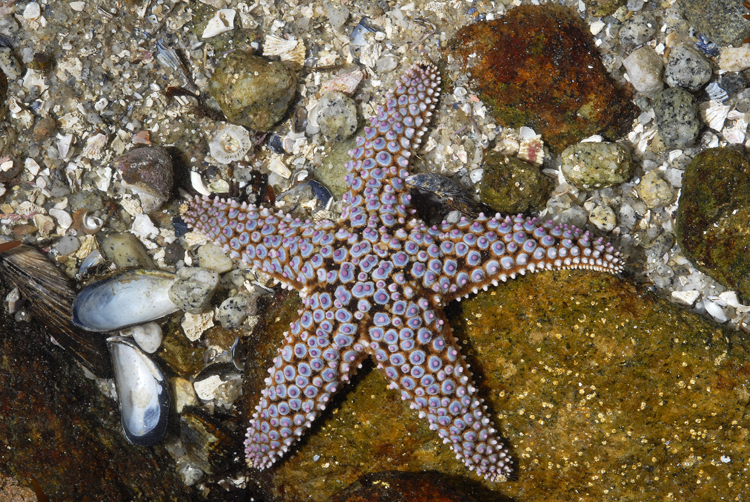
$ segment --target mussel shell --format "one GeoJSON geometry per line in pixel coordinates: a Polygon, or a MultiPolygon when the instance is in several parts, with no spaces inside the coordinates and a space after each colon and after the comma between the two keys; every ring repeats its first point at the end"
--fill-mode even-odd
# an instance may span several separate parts
{"type": "Polygon", "coordinates": [[[139,446],[151,446],[162,438],[166,429],[170,399],[167,383],[159,368],[133,342],[123,337],[115,336],[106,339],[115,372],[115,381],[120,404],[121,422],[125,436],[133,444],[139,446]]]}
{"type": "Polygon", "coordinates": [[[112,275],[89,285],[80,292],[73,303],[72,312],[72,322],[87,331],[107,332],[155,320],[178,310],[177,306],[169,299],[168,291],[175,279],[175,275],[167,272],[141,269],[129,269],[112,275]]]}

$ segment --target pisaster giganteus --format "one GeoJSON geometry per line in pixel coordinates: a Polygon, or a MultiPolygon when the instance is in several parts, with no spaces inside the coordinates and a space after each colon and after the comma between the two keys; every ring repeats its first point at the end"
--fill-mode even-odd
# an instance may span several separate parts
{"type": "Polygon", "coordinates": [[[315,224],[233,201],[192,198],[183,217],[188,224],[218,242],[231,254],[301,293],[303,305],[270,369],[266,387],[246,435],[247,463],[263,469],[277,461],[317,418],[331,397],[369,355],[386,379],[453,448],[458,458],[491,481],[505,480],[511,472],[509,454],[498,438],[442,310],[451,301],[520,274],[546,269],[585,268],[615,273],[623,268],[617,252],[601,239],[592,242],[588,233],[531,218],[480,217],[430,228],[417,218],[405,182],[409,158],[420,142],[438,99],[440,78],[434,65],[421,63],[408,70],[360,138],[348,164],[346,206],[338,222],[322,221],[315,224]]]}

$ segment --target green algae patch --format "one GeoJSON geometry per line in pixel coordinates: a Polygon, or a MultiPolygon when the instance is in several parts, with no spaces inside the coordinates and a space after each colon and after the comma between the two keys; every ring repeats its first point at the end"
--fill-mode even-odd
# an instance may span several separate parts
{"type": "Polygon", "coordinates": [[[747,303],[750,298],[750,162],[738,151],[725,148],[715,148],[700,153],[686,169],[677,213],[676,230],[678,241],[687,257],[700,269],[730,289],[736,289],[747,303]]]}

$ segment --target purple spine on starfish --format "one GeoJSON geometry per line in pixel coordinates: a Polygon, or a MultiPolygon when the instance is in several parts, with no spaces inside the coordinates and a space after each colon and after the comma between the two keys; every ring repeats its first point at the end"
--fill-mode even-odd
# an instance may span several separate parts
{"type": "Polygon", "coordinates": [[[368,356],[372,358],[385,379],[420,414],[468,467],[494,482],[507,479],[511,472],[509,454],[498,438],[443,312],[442,305],[523,273],[554,269],[579,268],[615,273],[623,269],[619,253],[609,244],[578,229],[524,217],[485,217],[428,227],[416,218],[404,180],[412,151],[420,144],[438,97],[440,78],[432,64],[417,64],[405,73],[350,154],[344,212],[338,222],[322,221],[314,224],[238,202],[195,197],[182,217],[192,227],[221,244],[228,253],[301,293],[303,304],[273,364],[247,434],[246,449],[248,464],[265,469],[282,457],[325,408],[332,396],[368,356]]]}

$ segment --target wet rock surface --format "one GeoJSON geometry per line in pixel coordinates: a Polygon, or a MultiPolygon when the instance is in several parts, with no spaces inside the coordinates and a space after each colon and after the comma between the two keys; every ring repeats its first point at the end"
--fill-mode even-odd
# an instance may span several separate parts
{"type": "Polygon", "coordinates": [[[676,220],[678,241],[685,253],[696,266],[729,288],[736,288],[746,301],[750,298],[750,238],[747,231],[750,218],[750,162],[740,153],[733,149],[717,148],[700,153],[686,170],[676,220]]]}
{"type": "MultiPolygon", "coordinates": [[[[671,497],[675,500],[732,498],[743,491],[745,430],[750,424],[743,410],[747,399],[743,390],[749,345],[741,336],[656,297],[629,282],[612,276],[582,272],[536,273],[509,282],[451,307],[451,325],[503,437],[507,440],[517,461],[517,478],[503,484],[484,483],[465,471],[450,451],[395,391],[388,390],[385,380],[367,363],[347,388],[342,391],[302,441],[284,460],[260,476],[270,500],[323,500],[368,472],[391,469],[414,472],[429,470],[447,474],[460,489],[469,489],[478,500],[549,500],[549,496],[615,500],[671,497]]],[[[248,412],[258,399],[262,383],[288,321],[295,315],[299,300],[292,295],[280,297],[283,307],[271,309],[248,341],[259,351],[247,359],[245,394],[242,399],[248,412]]]]}
{"type": "Polygon", "coordinates": [[[292,65],[281,62],[272,62],[260,57],[246,54],[241,51],[235,51],[227,56],[217,67],[209,83],[208,90],[216,100],[229,121],[241,125],[260,131],[266,131],[272,128],[286,113],[296,92],[297,76],[292,65]]]}
{"type": "Polygon", "coordinates": [[[544,6],[522,6],[511,10],[503,18],[489,22],[479,22],[462,28],[447,46],[452,56],[462,59],[476,88],[487,106],[503,124],[512,127],[529,126],[541,134],[556,153],[585,137],[598,133],[614,139],[625,133],[636,113],[626,94],[616,87],[604,69],[586,29],[572,11],[560,6],[548,5],[544,6]]]}
{"type": "Polygon", "coordinates": [[[551,188],[551,180],[541,173],[538,167],[529,164],[514,157],[505,156],[495,152],[491,152],[484,158],[484,172],[480,187],[481,200],[494,210],[506,214],[514,214],[538,210],[544,207],[551,188]]]}
{"type": "Polygon", "coordinates": [[[653,101],[656,124],[660,135],[666,145],[671,148],[682,148],[693,145],[698,136],[701,125],[696,106],[695,98],[687,91],[677,86],[660,92],[653,101]]]}
{"type": "Polygon", "coordinates": [[[387,471],[367,474],[345,489],[328,499],[329,502],[392,502],[399,501],[422,502],[473,502],[473,498],[452,488],[439,476],[427,473],[406,473],[398,471],[387,471]]]}

